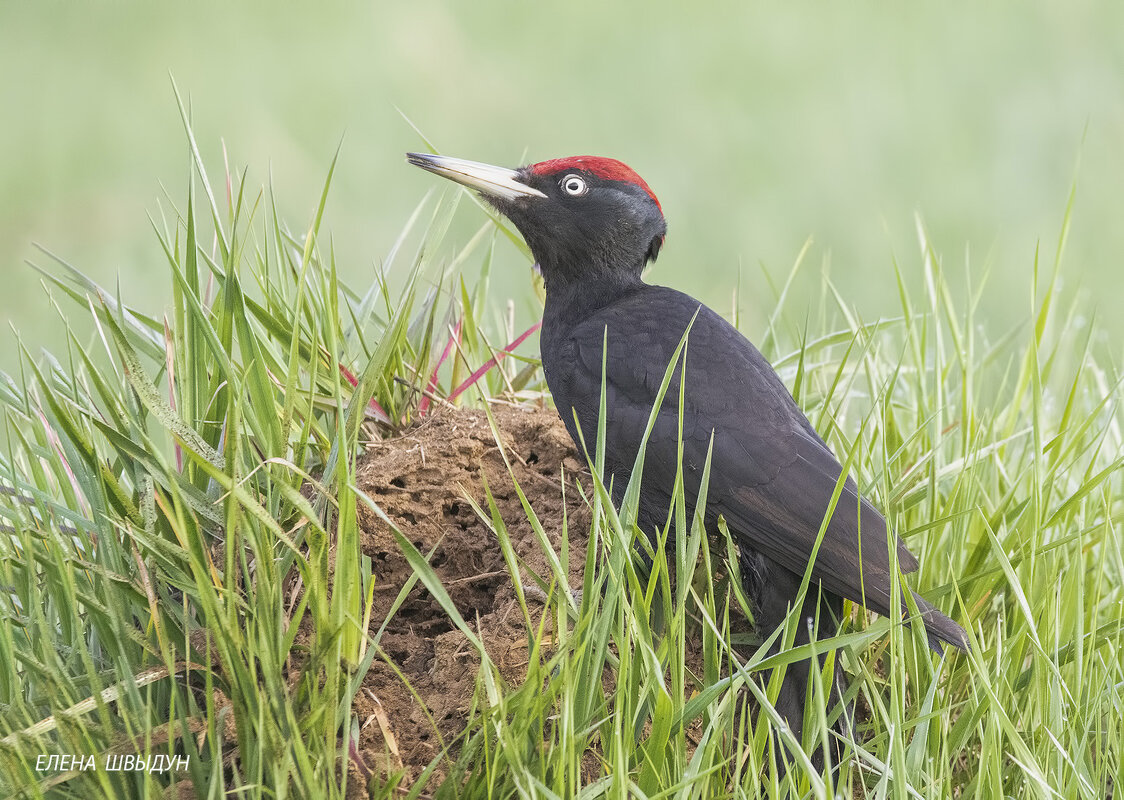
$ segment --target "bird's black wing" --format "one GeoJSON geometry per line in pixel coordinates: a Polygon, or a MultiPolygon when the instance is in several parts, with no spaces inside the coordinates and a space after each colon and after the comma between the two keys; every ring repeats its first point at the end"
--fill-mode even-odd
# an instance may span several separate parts
{"type": "MultiPolygon", "coordinates": [[[[591,451],[595,440],[602,379],[602,353],[607,330],[607,462],[617,481],[627,480],[663,376],[685,329],[692,324],[687,346],[683,409],[684,482],[691,505],[696,500],[712,432],[714,436],[707,517],[724,516],[730,528],[751,548],[798,575],[805,571],[842,468],[797,406],[783,383],[757,349],[723,318],[686,295],[663,287],[646,287],[595,312],[560,339],[552,358],[543,357],[555,401],[572,432],[575,413],[591,451]]],[[[811,572],[826,589],[886,615],[890,610],[890,567],[885,520],[858,492],[853,479],[845,480],[811,572]]],[[[678,446],[680,371],[677,367],[648,443],[642,486],[642,502],[656,521],[665,519],[676,472],[678,446]]],[[[962,646],[964,631],[918,597],[931,636],[962,646]],[[948,629],[934,621],[937,615],[947,621],[948,629]]],[[[895,536],[899,567],[912,572],[918,561],[895,536]]]]}

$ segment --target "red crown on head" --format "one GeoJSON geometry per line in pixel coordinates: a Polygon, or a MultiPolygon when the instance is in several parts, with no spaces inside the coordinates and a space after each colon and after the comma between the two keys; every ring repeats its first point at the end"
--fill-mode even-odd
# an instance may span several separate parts
{"type": "Polygon", "coordinates": [[[650,196],[662,213],[662,207],[658,199],[647,183],[630,167],[617,159],[592,156],[575,156],[544,161],[535,164],[530,167],[532,174],[547,176],[568,170],[577,170],[584,171],[602,179],[629,183],[639,187],[650,196]]]}

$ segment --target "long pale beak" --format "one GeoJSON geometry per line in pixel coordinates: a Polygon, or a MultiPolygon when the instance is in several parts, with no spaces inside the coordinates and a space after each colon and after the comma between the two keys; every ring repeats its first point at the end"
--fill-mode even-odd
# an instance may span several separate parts
{"type": "Polygon", "coordinates": [[[547,197],[544,193],[520,181],[520,173],[514,170],[462,159],[438,155],[414,153],[406,153],[407,159],[409,163],[478,191],[487,196],[510,201],[527,197],[547,197]]]}

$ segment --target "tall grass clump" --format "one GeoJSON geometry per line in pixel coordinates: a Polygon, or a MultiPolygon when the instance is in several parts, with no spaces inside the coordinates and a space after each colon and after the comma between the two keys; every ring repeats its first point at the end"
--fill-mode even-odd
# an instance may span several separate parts
{"type": "Polygon", "coordinates": [[[131,307],[58,257],[42,272],[70,344],[62,356],[23,349],[20,371],[0,382],[6,441],[0,471],[0,789],[29,797],[152,797],[174,782],[185,796],[343,797],[354,734],[350,703],[372,654],[363,624],[371,602],[372,570],[359,549],[353,467],[363,442],[410,421],[438,357],[432,342],[446,339],[453,314],[478,313],[460,328],[458,355],[445,370],[451,380],[464,379],[466,363],[483,363],[494,352],[476,318],[492,322],[483,304],[490,224],[461,251],[487,250],[480,286],[446,285],[445,268],[430,261],[457,204],[444,200],[420,204],[373,284],[362,295],[343,285],[320,231],[332,170],[308,228],[293,234],[278,217],[273,192],[250,192],[243,174],[210,183],[189,126],[193,176],[183,204],[170,200],[152,222],[172,287],[172,307],[162,318],[131,307]],[[430,220],[413,260],[403,254],[410,232],[430,220]],[[120,769],[125,755],[155,769],[120,769]],[[387,275],[407,275],[392,292],[387,275]]]}
{"type": "MultiPolygon", "coordinates": [[[[331,170],[310,224],[296,235],[279,219],[272,192],[251,192],[242,174],[211,183],[188,127],[193,174],[183,205],[169,200],[153,223],[172,286],[172,308],[162,317],[132,307],[58,258],[41,272],[70,340],[65,355],[23,353],[20,370],[0,383],[6,438],[0,470],[0,789],[24,797],[250,796],[639,797],[1105,798],[1124,777],[1122,754],[1124,449],[1119,371],[1076,306],[1059,308],[1055,290],[1063,245],[1019,293],[970,280],[961,300],[922,230],[920,256],[896,268],[901,306],[883,320],[861,320],[829,280],[811,307],[788,294],[802,260],[776,290],[775,309],[757,339],[815,425],[923,564],[909,583],[966,625],[973,652],[936,657],[915,630],[853,610],[837,636],[770,656],[770,643],[795,629],[745,633],[752,611],[741,589],[732,540],[687,517],[681,480],[664,529],[651,541],[633,525],[639,486],[630,485],[618,510],[602,475],[604,430],[583,431],[593,477],[564,491],[581,493],[594,512],[587,549],[570,548],[570,519],[541,519],[521,486],[514,486],[552,569],[528,581],[491,494],[471,499],[507,562],[529,643],[526,681],[507,683],[405,530],[397,538],[422,587],[437,599],[481,662],[466,731],[420,775],[365,773],[351,702],[381,644],[367,629],[376,575],[358,547],[357,507],[380,508],[356,486],[355,464],[365,442],[403,427],[432,404],[473,395],[541,396],[537,364],[515,355],[487,373],[519,331],[490,302],[487,288],[498,227],[489,220],[460,251],[438,258],[458,197],[419,204],[371,287],[358,293],[341,282],[322,225],[331,170]],[[769,671],[815,651],[843,661],[860,716],[834,769],[815,770],[803,747],[839,736],[818,680],[806,731],[787,731],[771,709],[769,671]],[[975,313],[982,293],[1002,290],[1027,306],[1027,324],[997,336],[975,313]],[[106,760],[127,754],[174,769],[105,770],[106,760]],[[568,592],[569,564],[584,563],[582,592],[568,592]],[[923,275],[923,292],[911,294],[906,271],[923,275]],[[44,771],[42,756],[74,758],[44,771]],[[526,599],[537,591],[549,598],[545,611],[526,599]],[[557,553],[545,531],[564,532],[557,553]],[[456,277],[479,264],[475,283],[456,277]]],[[[694,381],[689,336],[663,382],[694,381]]]]}

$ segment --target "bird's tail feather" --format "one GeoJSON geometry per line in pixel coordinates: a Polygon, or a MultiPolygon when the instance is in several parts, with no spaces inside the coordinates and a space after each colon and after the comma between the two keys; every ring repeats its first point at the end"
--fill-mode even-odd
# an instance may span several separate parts
{"type": "Polygon", "coordinates": [[[964,651],[970,650],[970,644],[966,631],[960,625],[944,614],[932,604],[917,594],[913,593],[929,644],[930,648],[939,654],[943,652],[942,642],[964,651]]]}

